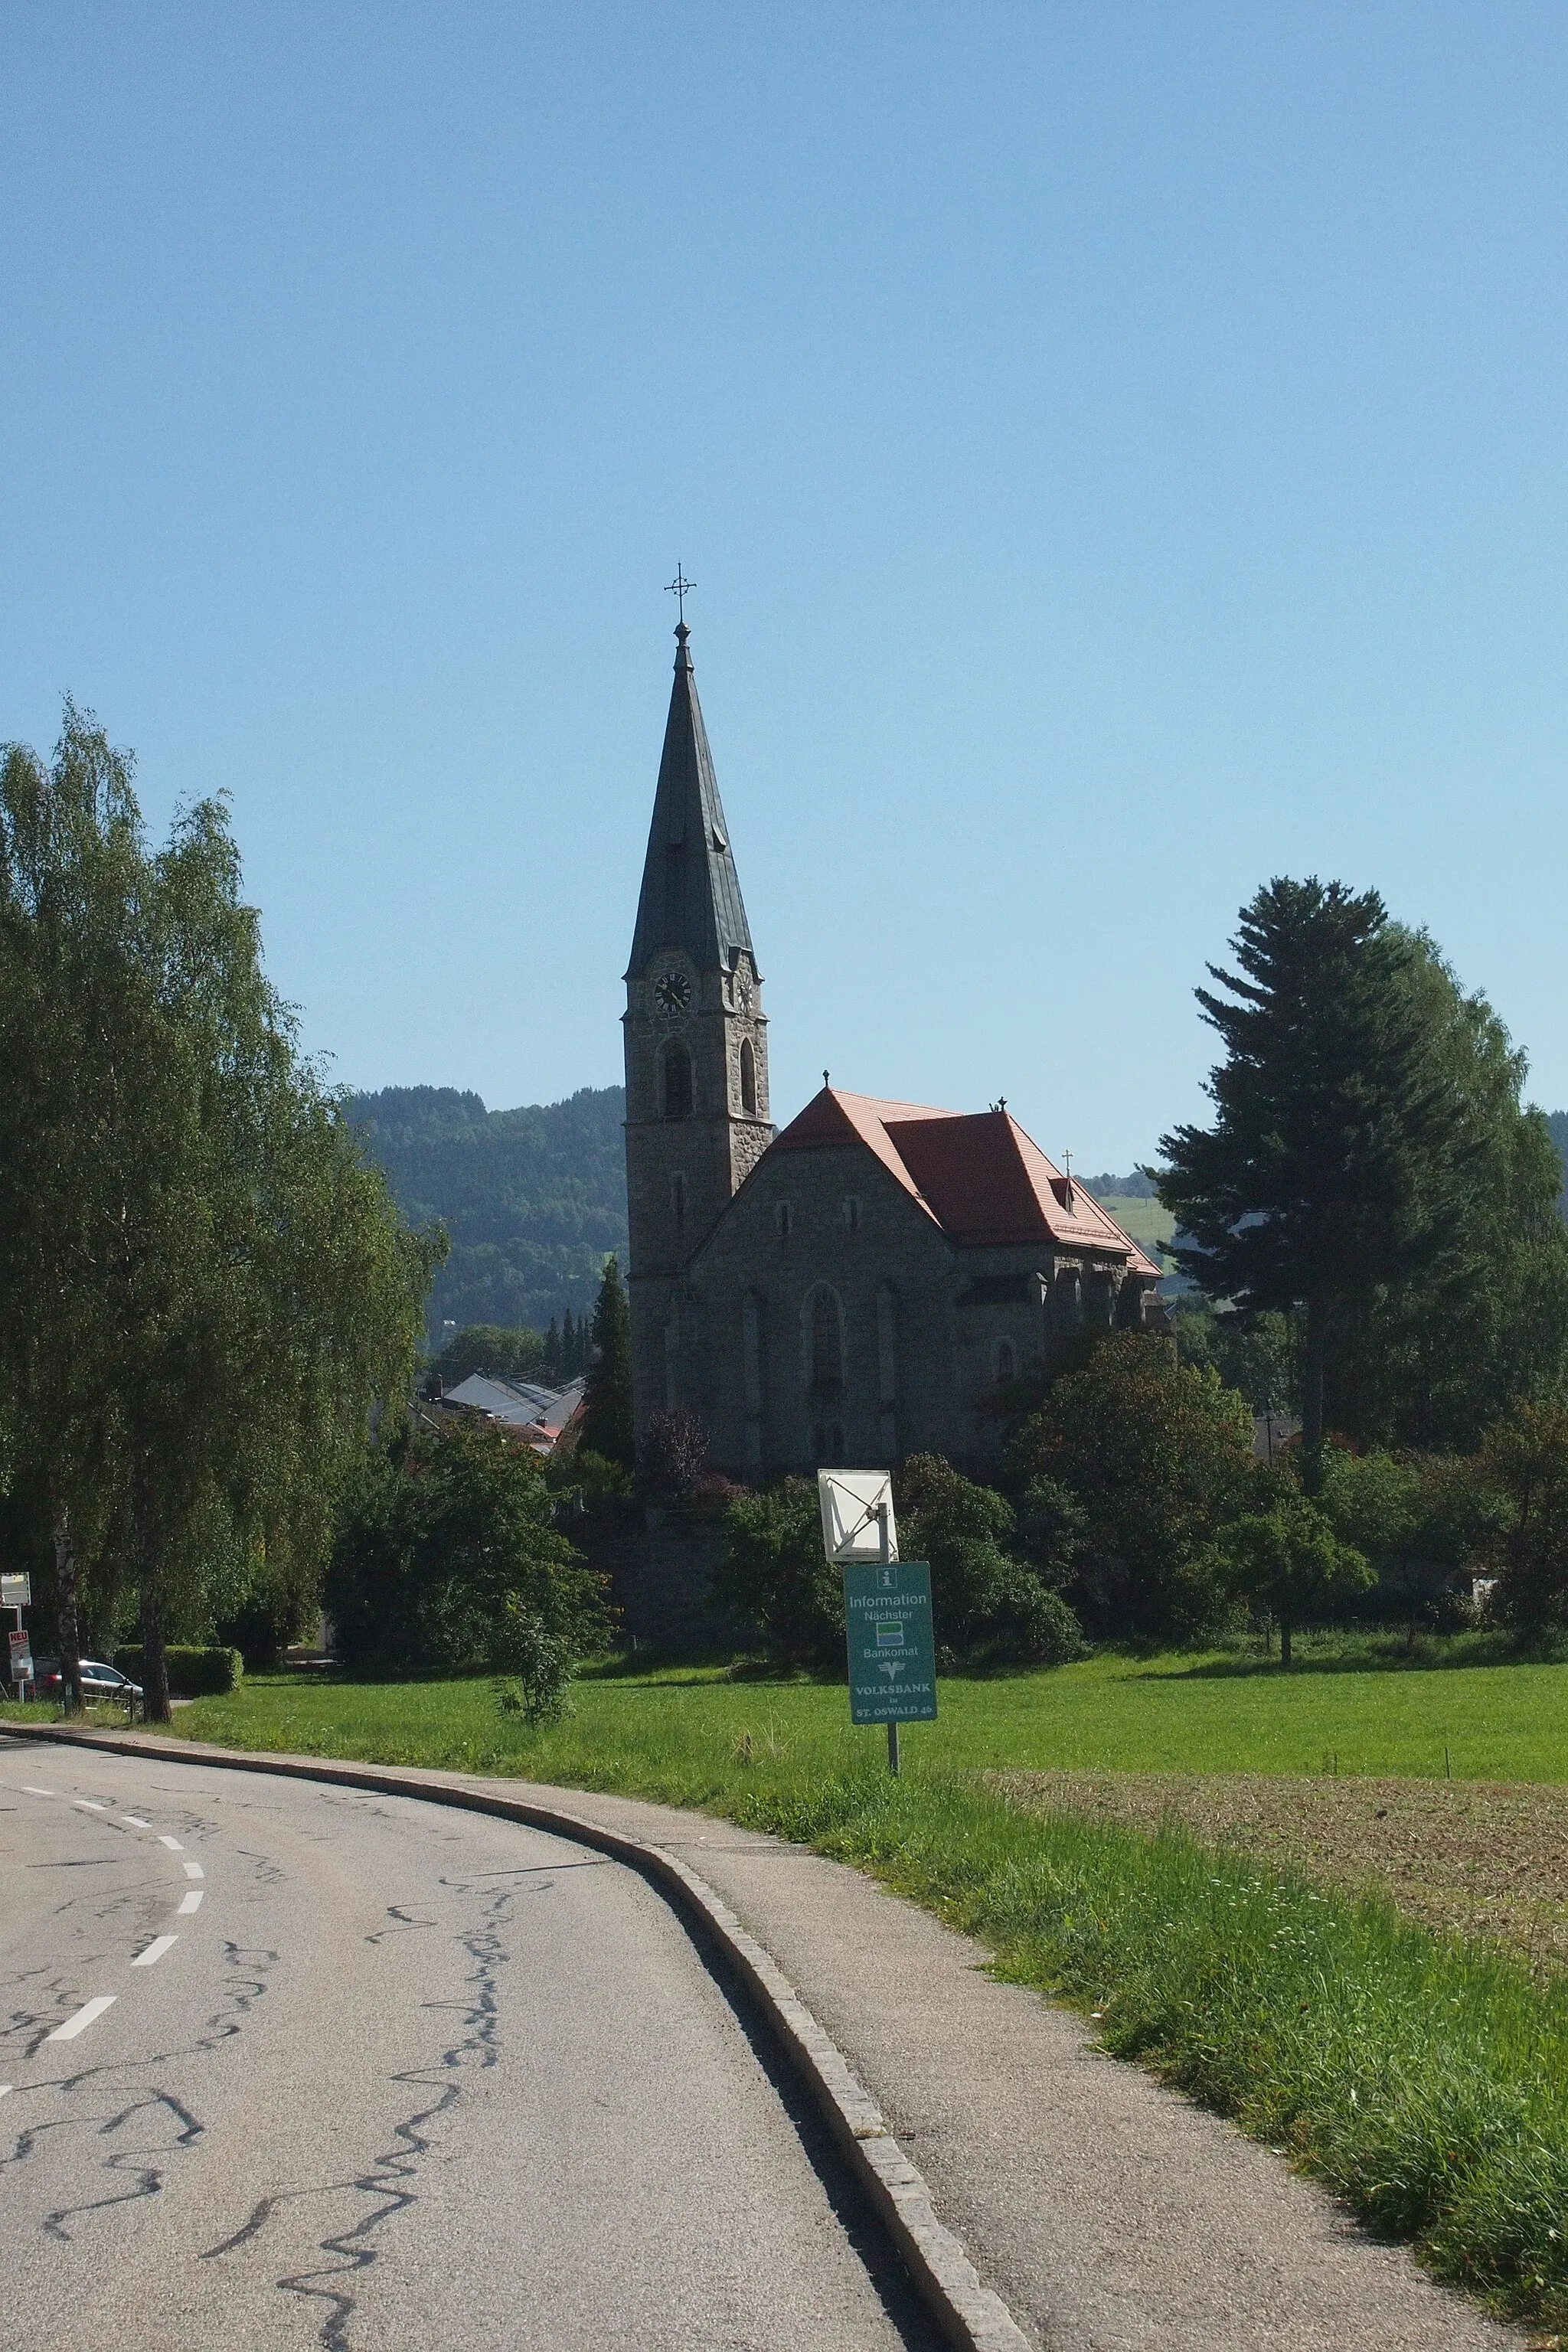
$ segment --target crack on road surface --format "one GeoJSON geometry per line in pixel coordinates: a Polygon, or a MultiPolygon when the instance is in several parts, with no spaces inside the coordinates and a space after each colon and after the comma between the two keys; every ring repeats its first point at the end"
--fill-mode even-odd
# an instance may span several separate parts
{"type": "Polygon", "coordinates": [[[289,1875],[285,1869],[269,1857],[247,1849],[236,1847],[231,1850],[251,1865],[250,1874],[254,1883],[265,1885],[272,1885],[286,1883],[289,1875]]]}
{"type": "MultiPolygon", "coordinates": [[[[110,2177],[113,2192],[47,2211],[37,2223],[43,2236],[74,2243],[78,2233],[68,2225],[118,2207],[158,2195],[163,2189],[167,2157],[195,2147],[207,2128],[184,2098],[154,2082],[109,2112],[67,2114],[28,2126],[18,2137],[10,2156],[0,2159],[0,2172],[17,2170],[64,2133],[69,2140],[104,2141],[123,2129],[138,2116],[162,2113],[180,2126],[162,2147],[114,2149],[100,2160],[100,2169],[110,2177]]],[[[228,1941],[223,1947],[227,1973],[221,1985],[219,2005],[205,2021],[206,2030],[189,2043],[137,2059],[87,2065],[26,2088],[36,2096],[52,2094],[62,2101],[91,2086],[112,2097],[127,2074],[137,2078],[183,2059],[216,2051],[240,2032],[247,2014],[268,1991],[268,1977],[279,1956],[271,1950],[248,1951],[228,1941]]]]}
{"type": "Polygon", "coordinates": [[[434,1928],[439,1924],[434,1920],[414,1917],[403,1905],[393,1905],[386,1907],[386,1916],[395,1924],[367,1936],[363,1939],[369,1945],[378,1945],[391,1936],[416,1928],[434,1928]]]}
{"type": "Polygon", "coordinates": [[[160,2193],[163,2184],[163,2158],[179,2148],[193,2147],[204,2132],[205,2127],[173,2094],[155,2090],[100,2124],[98,2137],[107,2137],[121,2129],[139,2115],[162,2112],[177,2120],[180,2127],[167,2147],[115,2151],[105,2159],[103,2169],[113,2175],[130,2175],[130,2184],[116,2193],[54,2210],[42,2218],[43,2233],[68,2244],[74,2241],[67,2223],[160,2193]]]}
{"type": "MultiPolygon", "coordinates": [[[[437,2143],[434,2127],[451,2113],[464,2095],[463,2072],[492,2068],[499,2061],[499,1971],[510,1958],[501,1936],[516,1891],[511,1888],[484,1891],[486,1918],[455,1938],[469,1959],[466,1998],[419,2004],[432,2013],[455,2011],[466,2027],[434,2059],[390,2076],[392,2083],[437,2093],[392,2126],[392,2143],[356,2177],[261,2200],[238,2231],[198,2257],[213,2261],[257,2240],[283,2204],[347,2190],[378,2201],[353,2225],[318,2241],[319,2252],[330,2259],[322,2268],[294,2271],[275,2280],[279,2291],[326,2307],[317,2338],[322,2352],[348,2352],[348,2331],[360,2300],[352,2284],[379,2259],[381,2248],[369,2241],[416,2203],[419,2167],[437,2143]]],[[[472,1895],[482,1890],[442,1880],[455,1893],[472,1895]]]]}

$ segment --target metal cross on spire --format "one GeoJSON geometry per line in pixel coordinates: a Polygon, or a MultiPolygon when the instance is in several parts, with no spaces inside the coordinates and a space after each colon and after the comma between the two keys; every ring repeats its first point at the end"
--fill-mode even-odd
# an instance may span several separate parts
{"type": "Polygon", "coordinates": [[[684,574],[680,564],[678,561],[676,579],[667,585],[666,593],[675,593],[678,598],[679,625],[684,625],[684,595],[690,592],[695,583],[684,574]]]}

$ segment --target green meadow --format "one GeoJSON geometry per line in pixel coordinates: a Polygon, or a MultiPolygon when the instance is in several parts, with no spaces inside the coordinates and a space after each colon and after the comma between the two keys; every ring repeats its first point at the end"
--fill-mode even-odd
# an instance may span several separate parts
{"type": "MultiPolygon", "coordinates": [[[[942,1681],[938,1722],[906,1728],[903,1752],[911,1769],[965,1772],[994,1768],[1339,1774],[1568,1782],[1568,1667],[1546,1664],[1461,1663],[1476,1645],[1429,1644],[1408,1664],[1396,1644],[1363,1658],[1342,1645],[1315,1655],[1310,1641],[1291,1675],[1238,1653],[1138,1659],[1110,1654],[1046,1672],[942,1681]]],[[[844,1687],[806,1681],[731,1681],[718,1668],[616,1666],[584,1675],[566,1721],[536,1733],[498,1712],[488,1680],[372,1685],[297,1675],[247,1678],[237,1693],[178,1709],[181,1733],[236,1745],[505,1772],[701,1802],[723,1794],[740,1755],[769,1756],[795,1771],[835,1774],[882,1755],[880,1733],[850,1729],[844,1687]]]]}

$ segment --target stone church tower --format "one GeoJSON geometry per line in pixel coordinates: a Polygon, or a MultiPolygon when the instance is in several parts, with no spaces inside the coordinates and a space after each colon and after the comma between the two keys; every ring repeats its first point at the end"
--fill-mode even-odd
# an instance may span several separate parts
{"type": "Polygon", "coordinates": [[[773,1137],[769,1113],[766,1024],[749,929],[696,688],[687,626],[678,626],[675,673],[630,959],[624,1028],[626,1100],[626,1131],[635,1423],[639,1439],[653,1411],[696,1402],[681,1395],[682,1327],[695,1307],[686,1277],[690,1260],[773,1137]]]}

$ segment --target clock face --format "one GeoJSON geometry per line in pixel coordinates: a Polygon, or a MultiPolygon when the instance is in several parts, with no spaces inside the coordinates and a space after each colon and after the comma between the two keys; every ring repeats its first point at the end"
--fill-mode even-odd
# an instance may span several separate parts
{"type": "Polygon", "coordinates": [[[655,998],[659,1010],[668,1014],[676,1014],[685,1010],[690,999],[690,985],[685,975],[678,971],[669,971],[660,975],[655,984],[655,998]]]}

